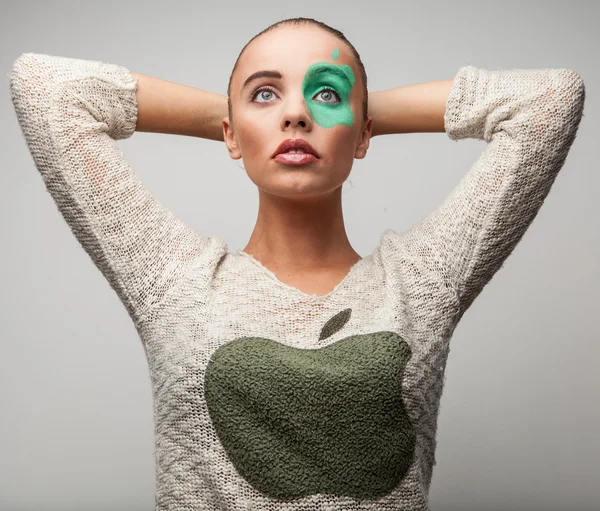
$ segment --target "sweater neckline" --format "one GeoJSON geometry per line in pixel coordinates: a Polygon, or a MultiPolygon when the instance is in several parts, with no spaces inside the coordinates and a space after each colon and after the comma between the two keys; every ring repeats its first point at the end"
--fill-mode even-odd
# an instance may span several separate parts
{"type": "Polygon", "coordinates": [[[372,256],[363,257],[354,264],[339,283],[328,293],[324,295],[309,294],[304,292],[299,289],[280,280],[275,273],[265,266],[258,260],[248,253],[247,253],[240,249],[238,249],[236,253],[247,259],[256,266],[268,277],[275,281],[276,284],[287,291],[298,295],[305,299],[313,301],[323,301],[329,298],[343,288],[347,286],[349,282],[357,271],[357,269],[363,265],[365,261],[372,256]]]}

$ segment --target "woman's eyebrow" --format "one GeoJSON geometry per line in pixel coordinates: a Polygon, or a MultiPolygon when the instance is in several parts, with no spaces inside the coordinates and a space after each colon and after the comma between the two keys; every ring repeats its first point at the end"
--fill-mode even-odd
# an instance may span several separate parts
{"type": "Polygon", "coordinates": [[[332,74],[344,80],[347,84],[351,86],[352,84],[349,79],[347,73],[343,70],[339,66],[326,63],[319,63],[313,68],[310,73],[311,79],[320,75],[332,74]]]}
{"type": "Polygon", "coordinates": [[[282,75],[279,71],[271,70],[261,70],[250,75],[245,81],[242,87],[242,91],[253,81],[260,78],[267,78],[282,79],[282,75]]]}

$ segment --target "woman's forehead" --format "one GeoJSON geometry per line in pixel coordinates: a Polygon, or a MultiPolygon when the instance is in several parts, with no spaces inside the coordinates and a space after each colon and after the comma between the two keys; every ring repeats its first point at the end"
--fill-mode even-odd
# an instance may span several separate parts
{"type": "Polygon", "coordinates": [[[262,34],[246,47],[238,63],[236,88],[240,87],[251,74],[267,69],[280,71],[284,78],[301,78],[311,65],[317,62],[324,62],[341,65],[346,64],[354,68],[354,59],[348,47],[339,39],[325,31],[314,27],[281,27],[262,34]]]}

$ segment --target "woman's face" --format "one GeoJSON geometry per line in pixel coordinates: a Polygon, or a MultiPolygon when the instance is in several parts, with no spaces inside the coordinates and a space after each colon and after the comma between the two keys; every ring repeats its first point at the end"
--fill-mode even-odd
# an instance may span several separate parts
{"type": "Polygon", "coordinates": [[[350,173],[354,158],[364,158],[371,134],[371,119],[363,120],[362,78],[350,49],[341,41],[321,28],[309,25],[281,26],[258,37],[247,47],[239,60],[231,82],[232,126],[228,118],[223,119],[224,136],[230,155],[233,159],[243,158],[245,168],[251,180],[263,191],[280,197],[307,198],[329,193],[341,186],[350,173]],[[286,139],[304,139],[313,147],[319,158],[303,165],[292,165],[275,159],[274,154],[279,145],[286,139]],[[276,71],[282,77],[262,76],[245,83],[250,76],[260,71],[276,71]]]}

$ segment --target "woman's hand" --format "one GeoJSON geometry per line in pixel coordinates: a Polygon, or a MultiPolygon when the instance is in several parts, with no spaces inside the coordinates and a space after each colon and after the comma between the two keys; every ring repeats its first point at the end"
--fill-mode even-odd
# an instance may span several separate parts
{"type": "Polygon", "coordinates": [[[372,131],[372,136],[388,134],[426,132],[445,132],[444,117],[446,109],[446,100],[453,84],[454,79],[416,84],[388,90],[369,93],[369,115],[373,118],[372,131]]]}
{"type": "Polygon", "coordinates": [[[228,115],[226,96],[183,85],[138,73],[132,72],[133,77],[138,80],[138,87],[136,95],[138,106],[138,115],[136,127],[136,131],[186,135],[220,141],[224,140],[223,136],[222,119],[228,115]]]}

